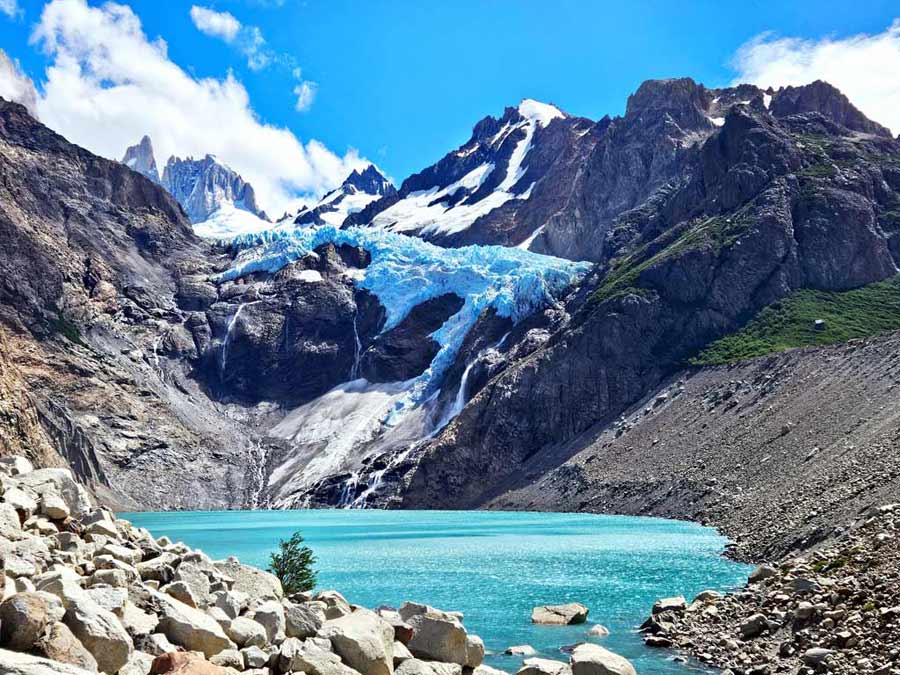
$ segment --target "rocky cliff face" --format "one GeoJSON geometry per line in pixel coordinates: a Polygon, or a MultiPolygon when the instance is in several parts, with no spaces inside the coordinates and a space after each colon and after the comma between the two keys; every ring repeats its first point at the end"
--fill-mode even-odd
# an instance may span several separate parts
{"type": "Polygon", "coordinates": [[[146,134],[138,144],[127,148],[122,160],[122,163],[156,183],[161,182],[155,159],[151,139],[146,134]]]}
{"type": "Polygon", "coordinates": [[[201,159],[170,157],[164,169],[161,183],[182,206],[192,223],[200,223],[207,220],[223,207],[229,206],[256,215],[265,220],[265,214],[258,208],[253,188],[234,171],[220,162],[213,155],[207,155],[201,159]]]}

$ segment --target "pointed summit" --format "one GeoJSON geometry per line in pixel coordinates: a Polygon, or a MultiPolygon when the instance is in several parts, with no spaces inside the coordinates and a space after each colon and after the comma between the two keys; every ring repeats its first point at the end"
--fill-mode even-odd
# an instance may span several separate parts
{"type": "Polygon", "coordinates": [[[122,160],[122,163],[156,183],[160,183],[160,178],[155,160],[151,139],[148,135],[144,135],[138,144],[127,148],[122,160]]]}
{"type": "Polygon", "coordinates": [[[344,187],[351,186],[361,192],[372,195],[383,196],[396,188],[391,183],[373,164],[369,164],[365,169],[361,171],[354,169],[341,186],[344,187]]]}

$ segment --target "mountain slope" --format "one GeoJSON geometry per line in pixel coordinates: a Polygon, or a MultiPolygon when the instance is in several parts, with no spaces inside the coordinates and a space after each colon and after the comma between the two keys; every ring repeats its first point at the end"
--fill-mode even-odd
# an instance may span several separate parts
{"type": "MultiPolygon", "coordinates": [[[[822,113],[804,113],[775,118],[760,99],[730,107],[721,126],[687,154],[678,184],[661,187],[641,208],[625,213],[612,224],[606,244],[608,259],[589,282],[593,289],[589,297],[573,299],[568,306],[574,317],[536,350],[489,381],[443,434],[424,449],[404,480],[403,504],[410,507],[473,507],[490,499],[497,484],[523,475],[525,465],[567,443],[595,425],[607,425],[712,340],[735,330],[762,308],[798,288],[847,289],[892,276],[896,271],[896,222],[891,215],[900,203],[900,145],[888,135],[844,128],[822,113]]],[[[839,102],[847,100],[832,88],[831,97],[839,102]]],[[[846,107],[823,106],[826,113],[846,107]]]]}

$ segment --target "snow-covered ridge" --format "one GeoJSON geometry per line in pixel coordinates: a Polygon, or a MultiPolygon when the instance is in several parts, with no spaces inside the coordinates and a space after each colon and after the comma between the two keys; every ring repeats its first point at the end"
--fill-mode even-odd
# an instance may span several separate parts
{"type": "Polygon", "coordinates": [[[493,161],[486,161],[455,182],[442,188],[439,185],[407,194],[404,198],[377,214],[371,221],[372,226],[396,232],[414,233],[425,238],[436,238],[456,234],[469,228],[474,222],[513,199],[526,200],[530,198],[532,185],[519,185],[528,168],[527,157],[532,147],[536,131],[556,119],[567,116],[554,106],[525,98],[518,107],[518,116],[514,117],[490,138],[476,143],[471,142],[454,153],[457,158],[464,158],[481,149],[489,156],[497,154],[509,136],[519,130],[524,132],[504,165],[499,166],[493,161]],[[486,196],[477,192],[485,182],[493,179],[498,186],[486,196]],[[503,176],[494,176],[494,171],[503,171],[503,176]]]}
{"type": "Polygon", "coordinates": [[[500,315],[517,322],[552,303],[589,269],[590,265],[500,246],[472,246],[450,249],[430,244],[418,238],[366,227],[338,228],[330,225],[321,227],[271,230],[235,238],[230,244],[239,251],[233,267],[219,276],[218,281],[233,280],[255,272],[275,272],[324,244],[345,245],[364,248],[371,255],[371,262],[356,283],[379,298],[387,313],[385,331],[395,326],[417,305],[444,294],[453,293],[464,299],[463,307],[432,335],[440,348],[429,368],[420,375],[396,404],[394,413],[414,407],[439,389],[445,372],[452,365],[466,336],[482,312],[492,307],[500,315]]]}

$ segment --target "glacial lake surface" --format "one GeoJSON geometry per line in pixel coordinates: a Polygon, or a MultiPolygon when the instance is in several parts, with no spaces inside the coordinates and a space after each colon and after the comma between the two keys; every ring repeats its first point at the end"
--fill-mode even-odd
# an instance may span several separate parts
{"type": "Polygon", "coordinates": [[[483,637],[488,653],[485,663],[514,674],[523,659],[501,654],[510,645],[530,644],[544,657],[568,661],[560,647],[590,640],[631,659],[641,675],[697,672],[699,666],[673,662],[669,653],[645,647],[636,631],[657,598],[684,594],[689,600],[702,589],[731,590],[745,581],[749,568],[721,557],[726,540],[713,529],[689,523],[661,519],[600,515],[473,511],[448,512],[351,510],[319,510],[311,511],[265,511],[124,513],[120,516],[148,529],[157,537],[164,535],[201,549],[214,558],[237,556],[242,562],[264,568],[277,543],[299,529],[318,558],[319,588],[337,588],[349,601],[372,608],[382,605],[398,606],[406,599],[464,613],[466,629],[483,637]],[[557,627],[530,624],[532,606],[580,601],[591,609],[586,625],[557,627]],[[611,630],[607,638],[588,639],[585,633],[596,622],[611,630]]]}

